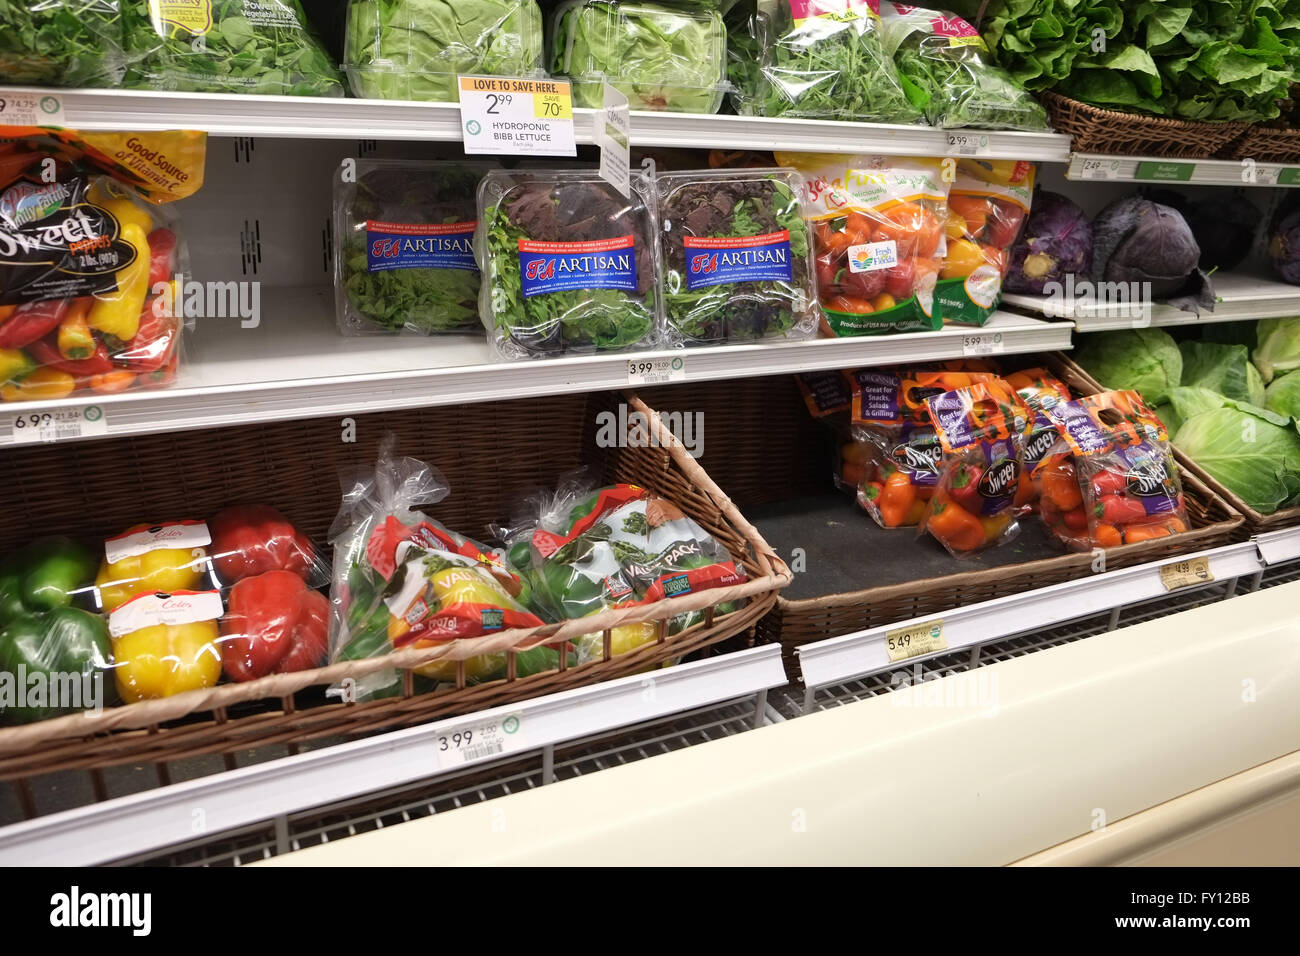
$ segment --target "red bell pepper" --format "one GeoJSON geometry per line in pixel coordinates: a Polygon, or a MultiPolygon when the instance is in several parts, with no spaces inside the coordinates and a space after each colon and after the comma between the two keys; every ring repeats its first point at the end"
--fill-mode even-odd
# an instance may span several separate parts
{"type": "Polygon", "coordinates": [[[24,348],[53,331],[57,328],[67,313],[69,306],[69,299],[49,299],[23,304],[9,318],[0,323],[0,348],[24,348]]]}
{"type": "Polygon", "coordinates": [[[1095,475],[1092,480],[1093,494],[1098,497],[1109,495],[1123,494],[1127,487],[1127,480],[1126,476],[1116,471],[1104,470],[1095,475]]]}
{"type": "Polygon", "coordinates": [[[1145,519],[1148,515],[1147,511],[1141,502],[1133,498],[1115,494],[1110,494],[1099,498],[1094,506],[1094,512],[1099,521],[1109,524],[1120,526],[1145,519]]]}
{"type": "Polygon", "coordinates": [[[150,269],[148,279],[148,287],[151,291],[156,283],[171,281],[174,265],[177,236],[168,228],[156,228],[148,234],[147,241],[150,252],[150,269]]]}
{"type": "Polygon", "coordinates": [[[952,500],[965,509],[975,514],[980,514],[984,505],[977,489],[983,472],[979,466],[963,462],[954,469],[949,486],[949,493],[952,500]]]}
{"type": "Polygon", "coordinates": [[[123,350],[114,356],[115,363],[118,367],[138,372],[156,372],[166,365],[173,352],[178,324],[172,316],[156,311],[154,307],[156,299],[147,300],[141,312],[137,334],[127,344],[123,350]]]}
{"type": "Polygon", "coordinates": [[[45,339],[29,343],[27,350],[33,359],[40,365],[49,366],[69,373],[77,377],[85,377],[107,373],[113,370],[113,364],[105,346],[102,342],[98,344],[94,354],[85,359],[65,359],[54,344],[45,339]]]}
{"type": "Polygon", "coordinates": [[[315,551],[309,538],[276,509],[263,505],[244,505],[225,508],[207,522],[212,539],[211,550],[220,583],[228,586],[245,578],[276,570],[288,571],[305,581],[310,580],[315,558],[315,551]]]}
{"type": "Polygon", "coordinates": [[[274,673],[288,673],[322,666],[327,655],[329,603],[324,595],[307,587],[301,577],[289,571],[274,570],[242,579],[230,591],[226,614],[220,622],[222,663],[226,676],[235,681],[247,681],[274,673]]]}
{"type": "Polygon", "coordinates": [[[175,380],[179,359],[179,350],[173,349],[170,357],[162,367],[155,371],[140,373],[137,380],[138,387],[147,388],[160,388],[171,384],[175,380]]]}

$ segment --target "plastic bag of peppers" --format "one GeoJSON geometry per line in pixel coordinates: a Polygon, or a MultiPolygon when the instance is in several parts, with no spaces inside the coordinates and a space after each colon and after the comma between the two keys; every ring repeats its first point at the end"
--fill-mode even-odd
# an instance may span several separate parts
{"type": "Polygon", "coordinates": [[[134,387],[155,388],[173,381],[179,360],[181,324],[173,312],[174,278],[186,265],[173,216],[146,202],[130,187],[87,164],[20,142],[0,143],[0,399],[11,402],[59,400],[79,391],[111,395],[134,387]]]}
{"type": "Polygon", "coordinates": [[[1081,551],[1141,542],[1185,532],[1189,527],[1182,490],[1166,427],[1135,391],[1108,391],[1057,405],[1047,411],[1060,436],[1038,474],[1041,513],[1051,533],[1068,548],[1081,551]]]}
{"type": "Polygon", "coordinates": [[[1043,368],[1031,368],[1006,375],[1005,379],[1016,391],[1030,413],[1026,430],[1022,442],[1022,466],[1015,502],[1016,506],[1028,512],[1038,512],[1040,490],[1038,476],[1039,470],[1047,460],[1059,437],[1055,424],[1047,414],[1047,410],[1072,398],[1068,388],[1043,368]]]}

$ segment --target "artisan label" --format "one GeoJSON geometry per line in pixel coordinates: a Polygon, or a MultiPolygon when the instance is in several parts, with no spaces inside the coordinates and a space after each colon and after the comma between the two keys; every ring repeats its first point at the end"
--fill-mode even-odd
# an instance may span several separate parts
{"type": "Polygon", "coordinates": [[[135,596],[109,614],[109,632],[114,637],[120,637],[146,627],[161,625],[176,626],[216,620],[222,617],[224,610],[220,593],[214,590],[201,592],[187,591],[145,593],[135,596]]]}
{"type": "Polygon", "coordinates": [[[788,229],[777,232],[749,237],[715,238],[686,236],[683,240],[687,261],[687,284],[690,291],[718,285],[749,281],[793,281],[788,229]]]}
{"type": "Polygon", "coordinates": [[[366,221],[368,272],[374,272],[413,268],[451,269],[477,271],[472,245],[476,222],[436,224],[405,224],[376,221],[366,221]]]}
{"type": "Polygon", "coordinates": [[[105,540],[105,558],[110,565],[128,557],[136,557],[155,550],[166,549],[191,550],[209,545],[212,539],[207,524],[201,521],[188,521],[154,526],[143,530],[105,540]]]}
{"type": "Polygon", "coordinates": [[[898,264],[897,245],[895,239],[850,246],[848,250],[849,273],[860,273],[892,268],[898,264]]]}
{"type": "Polygon", "coordinates": [[[634,235],[629,235],[614,239],[571,242],[556,242],[529,240],[518,240],[523,292],[525,298],[559,291],[604,288],[635,292],[637,288],[637,267],[634,235]]]}

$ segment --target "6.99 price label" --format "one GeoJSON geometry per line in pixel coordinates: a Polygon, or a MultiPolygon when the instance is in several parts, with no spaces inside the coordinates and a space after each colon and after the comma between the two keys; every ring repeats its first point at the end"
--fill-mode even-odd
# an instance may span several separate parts
{"type": "Polygon", "coordinates": [[[45,443],[65,440],[105,436],[108,432],[107,416],[99,405],[83,407],[19,413],[0,419],[0,441],[6,438],[13,444],[45,443]]]}

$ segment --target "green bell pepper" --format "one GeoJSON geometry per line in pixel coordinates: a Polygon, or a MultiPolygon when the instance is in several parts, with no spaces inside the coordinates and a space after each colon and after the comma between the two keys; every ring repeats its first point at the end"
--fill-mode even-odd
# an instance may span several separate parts
{"type": "Polygon", "coordinates": [[[0,630],[0,722],[29,722],[110,703],[114,695],[113,682],[93,675],[111,665],[111,645],[104,618],[75,607],[59,607],[40,614],[23,614],[7,622],[0,630]]]}
{"type": "Polygon", "coordinates": [[[54,536],[35,540],[0,562],[0,626],[25,613],[37,613],[70,606],[89,597],[98,566],[97,555],[68,537],[54,536]]]}

